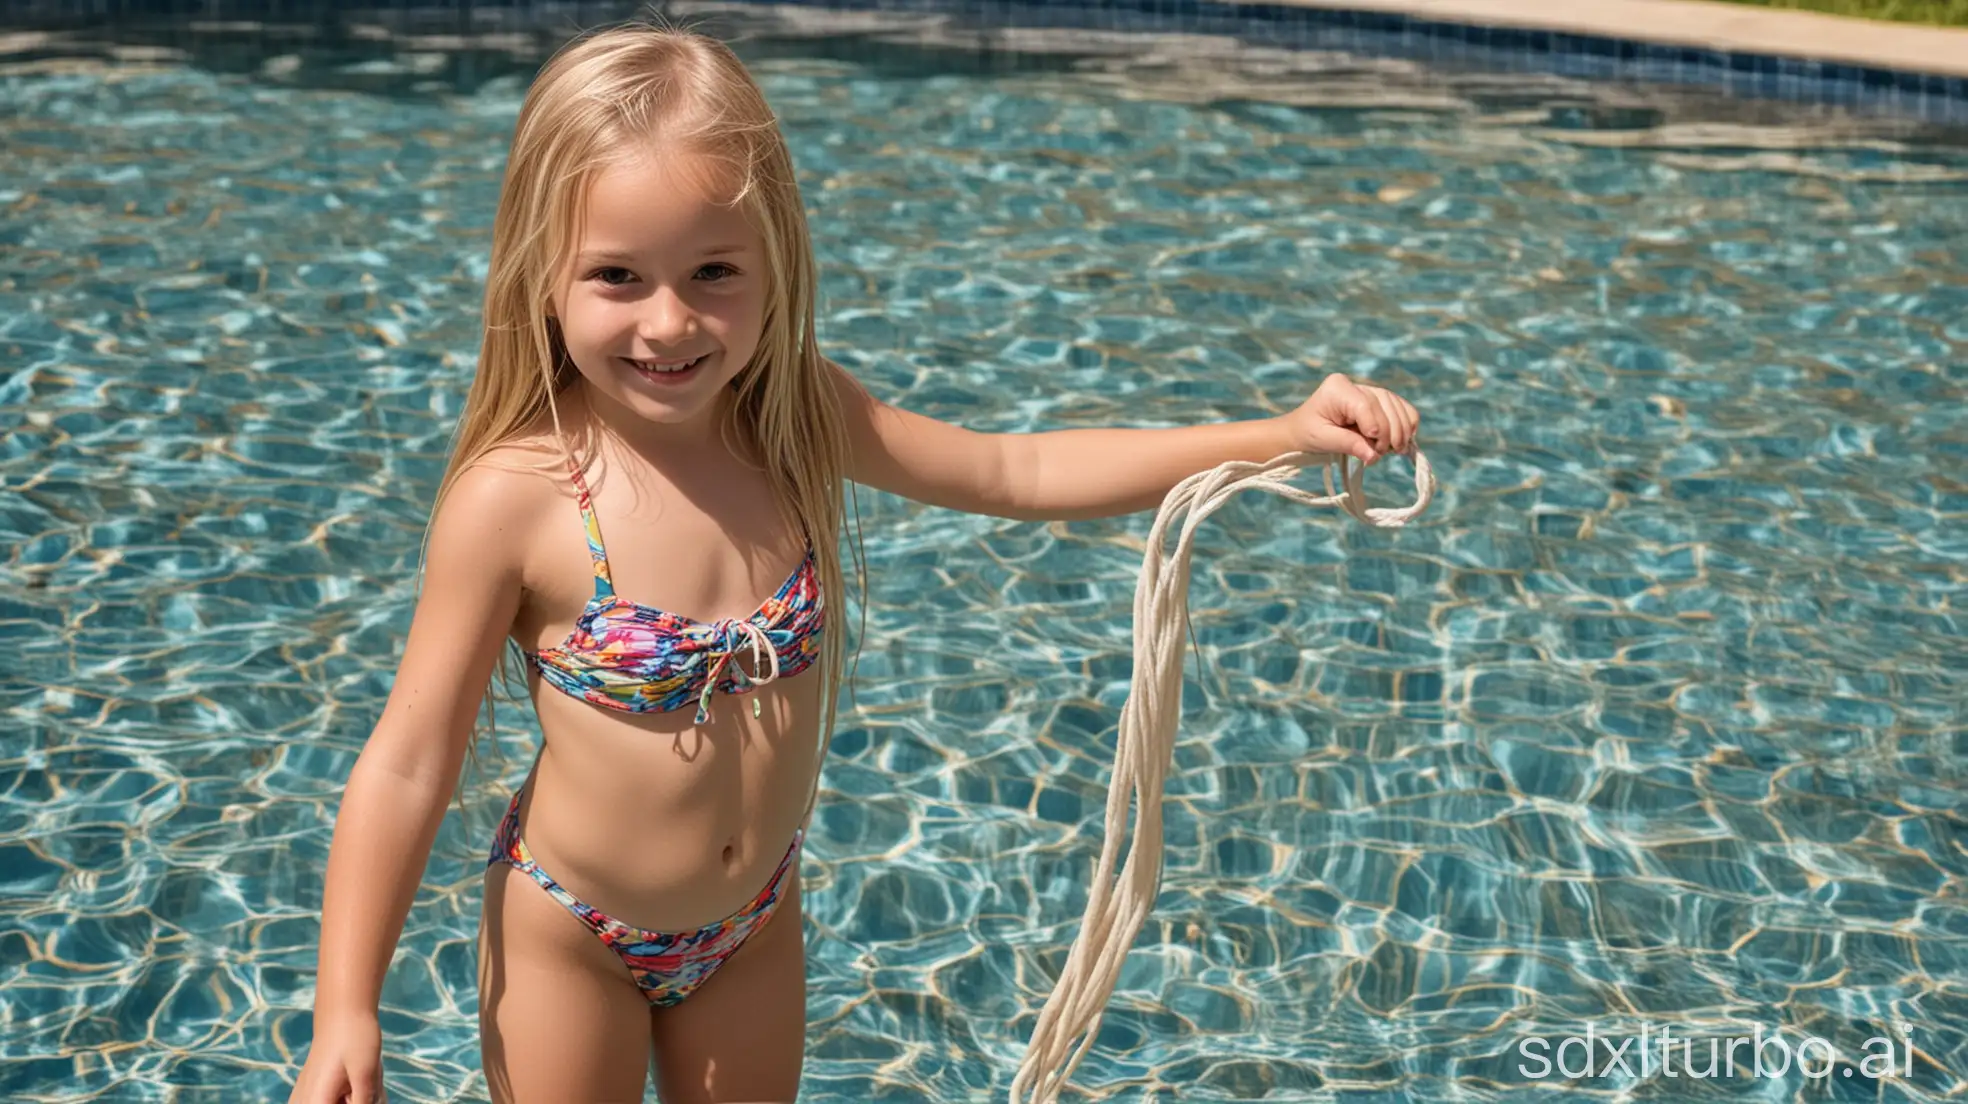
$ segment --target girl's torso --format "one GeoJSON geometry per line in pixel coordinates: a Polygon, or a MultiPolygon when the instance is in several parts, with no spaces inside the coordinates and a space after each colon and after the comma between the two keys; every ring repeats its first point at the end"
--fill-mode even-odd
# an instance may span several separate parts
{"type": "MultiPolygon", "coordinates": [[[[511,635],[529,656],[528,683],[545,741],[523,810],[525,837],[534,856],[577,896],[609,915],[652,930],[684,930],[714,921],[740,908],[771,877],[805,811],[814,773],[822,682],[817,664],[735,695],[716,690],[703,702],[710,716],[699,725],[696,693],[674,707],[632,713],[585,700],[544,679],[532,656],[566,648],[578,618],[597,615],[596,567],[573,476],[547,465],[537,478],[554,480],[526,551],[526,587],[511,635]]],[[[779,514],[764,474],[732,460],[697,459],[664,469],[603,459],[584,468],[592,515],[599,525],[614,602],[601,619],[621,623],[661,611],[667,624],[749,618],[802,577],[805,537],[779,514]]],[[[758,676],[749,645],[725,661],[758,676]]],[[[557,456],[550,442],[523,450],[532,464],[557,456]]]]}

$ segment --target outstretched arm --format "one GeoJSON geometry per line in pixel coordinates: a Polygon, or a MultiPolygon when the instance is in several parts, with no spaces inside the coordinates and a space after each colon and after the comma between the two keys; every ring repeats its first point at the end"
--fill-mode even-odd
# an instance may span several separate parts
{"type": "Polygon", "coordinates": [[[1419,419],[1413,407],[1393,393],[1333,374],[1292,413],[1272,418],[1156,429],[1097,428],[1009,434],[981,433],[905,411],[872,397],[849,373],[829,362],[847,420],[853,454],[851,476],[855,481],[922,502],[975,513],[1025,520],[1069,520],[1122,514],[1154,508],[1181,479],[1232,460],[1265,461],[1291,451],[1342,453],[1367,461],[1408,447],[1419,419]]]}

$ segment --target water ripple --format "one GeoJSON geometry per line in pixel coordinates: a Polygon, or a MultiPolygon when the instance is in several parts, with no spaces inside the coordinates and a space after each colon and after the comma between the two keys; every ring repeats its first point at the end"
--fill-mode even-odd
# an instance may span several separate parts
{"type": "MultiPolygon", "coordinates": [[[[829,352],[897,404],[989,431],[1187,423],[1274,413],[1336,369],[1392,386],[1417,402],[1444,493],[1418,526],[1385,532],[1239,499],[1199,534],[1193,602],[1198,641],[1167,804],[1167,878],[1079,1081],[1095,1099],[1528,1100],[1520,1043],[1571,1034],[1820,1035],[1839,1049],[1836,1099],[1952,1100],[1968,1086],[1962,623],[1968,442],[1968,154],[1902,127],[1626,89],[1189,42],[1110,50],[1090,36],[1077,59],[994,70],[748,47],[795,149],[823,263],[822,332],[829,352]],[[1887,1072],[1856,1066],[1868,1038],[1911,1036],[1917,1052],[1887,1072]]],[[[0,747],[0,1096],[29,1101],[273,1099],[306,1040],[319,895],[336,791],[382,705],[406,627],[421,528],[475,354],[478,291],[519,76],[454,88],[412,65],[325,75],[301,56],[251,77],[175,64],[25,58],[0,69],[0,419],[0,631],[10,655],[0,747]]],[[[834,745],[805,871],[810,928],[808,1100],[1002,1095],[1084,906],[1130,659],[1130,606],[1147,517],[1036,526],[951,514],[863,492],[874,584],[856,694],[834,745]]],[[[384,997],[391,1091],[400,1100],[482,1100],[474,1022],[477,859],[509,776],[475,788],[473,824],[447,817],[384,997]]],[[[1565,1081],[1564,1099],[1790,1098],[1815,1090],[1795,1071],[1761,1082],[1677,1082],[1653,1073],[1565,1081]]],[[[535,732],[504,718],[501,773],[520,770],[535,732]]]]}

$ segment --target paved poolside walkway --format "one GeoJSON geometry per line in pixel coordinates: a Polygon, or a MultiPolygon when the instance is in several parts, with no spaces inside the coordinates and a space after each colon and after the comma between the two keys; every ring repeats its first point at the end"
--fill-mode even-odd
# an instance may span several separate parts
{"type": "Polygon", "coordinates": [[[1271,0],[1308,7],[1383,11],[1448,22],[1560,31],[1744,52],[1856,63],[1894,69],[1968,77],[1968,30],[1883,22],[1812,13],[1690,0],[1271,0]]]}

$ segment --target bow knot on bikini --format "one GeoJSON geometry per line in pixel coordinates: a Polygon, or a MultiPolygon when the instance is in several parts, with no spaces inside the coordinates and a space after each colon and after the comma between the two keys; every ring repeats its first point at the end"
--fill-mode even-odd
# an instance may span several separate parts
{"type": "MultiPolygon", "coordinates": [[[[746,641],[740,638],[747,638],[751,646],[754,671],[763,671],[761,675],[748,674],[741,665],[733,665],[742,688],[756,688],[779,678],[779,663],[777,649],[773,646],[767,630],[750,619],[734,618],[720,620],[710,625],[716,631],[715,646],[711,649],[716,658],[707,676],[699,700],[695,723],[702,724],[708,722],[710,699],[724,670],[746,641]],[[766,670],[766,661],[769,657],[770,665],[766,670]]],[[[754,714],[758,714],[758,703],[754,700],[754,714]]]]}

